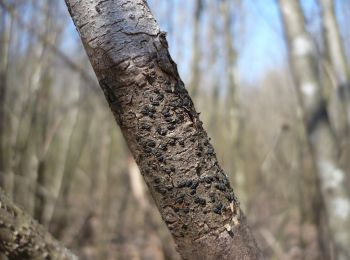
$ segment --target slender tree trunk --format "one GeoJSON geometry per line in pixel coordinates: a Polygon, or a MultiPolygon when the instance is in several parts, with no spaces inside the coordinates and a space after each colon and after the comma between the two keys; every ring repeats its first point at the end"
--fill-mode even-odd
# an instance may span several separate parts
{"type": "Polygon", "coordinates": [[[6,75],[7,59],[7,50],[8,48],[7,35],[6,16],[4,11],[0,10],[1,14],[0,35],[0,54],[1,58],[0,63],[0,186],[4,188],[6,184],[6,174],[4,152],[4,141],[5,111],[5,107],[6,85],[6,75]]]}
{"type": "MultiPolygon", "coordinates": [[[[67,205],[70,189],[70,185],[84,145],[88,127],[83,129],[83,132],[80,137],[78,142],[73,146],[73,139],[74,131],[77,127],[80,107],[73,107],[65,120],[66,124],[61,132],[61,146],[59,155],[57,159],[59,163],[57,169],[55,176],[57,176],[54,182],[54,196],[57,198],[49,210],[50,212],[45,223],[51,227],[48,229],[59,237],[61,236],[67,223],[68,212],[67,208],[68,204],[67,205]],[[53,219],[55,216],[58,220],[57,227],[53,229],[53,219]]],[[[71,96],[72,100],[79,100],[80,92],[78,88],[75,93],[71,96]]]]}
{"type": "MultiPolygon", "coordinates": [[[[318,194],[319,198],[318,211],[322,207],[324,198],[324,204],[327,222],[321,224],[322,228],[329,223],[330,231],[327,237],[323,237],[323,241],[329,241],[334,240],[335,250],[331,247],[325,252],[324,256],[327,260],[334,255],[333,250],[337,255],[338,259],[348,259],[350,247],[350,235],[348,231],[350,227],[350,203],[346,188],[345,173],[339,166],[338,157],[338,147],[330,124],[325,100],[322,95],[322,84],[317,75],[317,65],[315,61],[315,55],[310,35],[306,32],[304,19],[299,1],[291,0],[279,0],[286,35],[289,46],[289,53],[291,65],[297,87],[297,91],[300,103],[303,109],[306,129],[317,173],[319,189],[322,194],[318,194]],[[327,251],[330,252],[327,257],[327,251]]],[[[324,244],[321,249],[327,249],[324,244]]]]}
{"type": "Polygon", "coordinates": [[[335,80],[337,95],[337,101],[339,101],[341,109],[338,113],[337,117],[339,118],[337,123],[341,134],[339,139],[345,140],[346,141],[349,136],[350,104],[350,74],[348,65],[346,61],[346,57],[338,26],[335,15],[334,4],[334,0],[319,0],[322,11],[322,19],[324,30],[325,44],[327,55],[331,65],[331,69],[335,80]]]}
{"type": "MultiPolygon", "coordinates": [[[[40,45],[35,45],[35,47],[38,52],[38,58],[37,62],[33,68],[33,72],[31,75],[28,86],[28,95],[24,109],[22,111],[22,115],[18,137],[16,145],[18,150],[17,151],[21,156],[15,167],[14,200],[15,202],[24,207],[29,214],[34,215],[35,207],[35,192],[38,168],[39,164],[38,165],[37,149],[36,145],[30,145],[31,140],[32,141],[36,142],[38,138],[37,132],[40,119],[39,118],[37,112],[40,101],[40,97],[42,88],[42,82],[45,72],[45,57],[47,50],[46,45],[40,45]],[[25,130],[23,135],[22,129],[26,129],[25,130]]],[[[30,18],[34,20],[34,15],[30,18]]]]}
{"type": "Polygon", "coordinates": [[[197,96],[199,89],[200,69],[199,65],[200,57],[200,21],[203,9],[203,1],[201,0],[195,0],[194,3],[194,11],[193,32],[192,46],[193,54],[191,64],[191,70],[190,91],[191,95],[195,100],[197,96]]]}
{"type": "MultiPolygon", "coordinates": [[[[241,153],[240,149],[242,148],[240,144],[241,126],[241,122],[239,100],[237,94],[238,87],[237,82],[235,76],[237,53],[234,47],[233,42],[233,31],[234,23],[233,25],[232,5],[231,1],[227,0],[222,0],[222,9],[224,20],[224,36],[227,63],[226,64],[228,79],[229,106],[230,122],[230,136],[232,155],[232,163],[231,167],[235,173],[235,178],[237,185],[237,189],[239,193],[241,202],[246,207],[247,199],[247,194],[245,194],[246,177],[244,173],[243,162],[241,153]]],[[[240,1],[234,1],[234,4],[238,5],[240,1]]]]}
{"type": "MultiPolygon", "coordinates": [[[[205,71],[210,71],[210,74],[205,76],[209,79],[204,81],[210,86],[211,96],[209,101],[212,107],[217,109],[211,109],[210,112],[207,131],[211,134],[213,139],[216,139],[217,136],[222,134],[215,131],[217,127],[219,119],[218,115],[220,112],[219,106],[220,98],[220,87],[219,83],[217,79],[218,75],[215,68],[216,68],[217,60],[219,56],[219,49],[217,46],[216,36],[217,36],[219,32],[217,24],[217,20],[220,14],[218,8],[218,1],[212,1],[207,3],[206,8],[208,11],[208,19],[207,34],[205,40],[207,41],[208,57],[207,67],[206,65],[205,71]]],[[[193,78],[194,72],[192,67],[191,74],[193,78]]],[[[195,100],[195,97],[191,94],[192,99],[195,100]]],[[[198,59],[197,66],[198,66],[199,61],[198,59]]]]}
{"type": "Polygon", "coordinates": [[[184,259],[261,259],[262,257],[247,226],[245,218],[226,176],[219,165],[214,151],[185,87],[178,74],[176,65],[170,57],[165,34],[161,32],[145,1],[141,0],[130,1],[122,0],[99,0],[85,1],[66,0],[67,5],[107,100],[156,203],[161,214],[176,242],[180,253],[184,259]]]}
{"type": "Polygon", "coordinates": [[[5,132],[7,122],[6,105],[7,90],[8,86],[7,87],[8,79],[7,81],[9,51],[11,38],[11,34],[13,25],[13,21],[10,17],[8,24],[6,18],[5,11],[1,9],[0,42],[0,187],[4,188],[6,192],[12,193],[12,183],[11,183],[13,176],[12,177],[9,170],[8,157],[6,153],[6,130],[5,132]]]}
{"type": "MultiPolygon", "coordinates": [[[[48,202],[48,193],[45,189],[47,186],[47,161],[46,154],[41,147],[45,147],[45,142],[47,138],[49,125],[49,116],[51,85],[50,57],[50,53],[47,53],[47,44],[43,42],[44,54],[43,52],[44,64],[44,69],[39,84],[37,92],[38,97],[34,111],[36,122],[34,129],[35,129],[34,135],[37,139],[36,150],[38,161],[37,173],[34,185],[35,189],[34,194],[35,198],[34,207],[34,218],[40,223],[45,225],[45,214],[47,210],[48,202]]],[[[44,8],[45,34],[48,42],[51,38],[56,38],[56,34],[52,19],[52,13],[55,8],[55,6],[52,0],[47,0],[46,4],[44,8]]]]}
{"type": "Polygon", "coordinates": [[[12,203],[4,194],[0,189],[0,252],[6,255],[10,259],[78,259],[73,254],[62,246],[56,241],[45,230],[45,229],[32,219],[19,208],[12,203]]]}
{"type": "Polygon", "coordinates": [[[338,25],[336,19],[334,7],[334,0],[319,0],[322,11],[322,19],[323,25],[325,32],[325,38],[327,46],[328,55],[330,59],[339,87],[349,90],[350,88],[349,71],[348,63],[347,65],[345,52],[341,38],[338,25]]]}

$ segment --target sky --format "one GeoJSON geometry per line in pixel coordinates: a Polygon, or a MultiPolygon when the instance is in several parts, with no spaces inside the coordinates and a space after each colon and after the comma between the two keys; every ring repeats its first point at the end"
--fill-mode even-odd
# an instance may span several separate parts
{"type": "Polygon", "coordinates": [[[249,83],[262,77],[268,71],[280,66],[283,66],[287,56],[285,50],[282,25],[280,21],[279,11],[275,0],[247,0],[243,2],[246,12],[245,23],[245,28],[244,47],[241,48],[238,64],[239,71],[243,81],[249,83]]]}
{"type": "MultiPolygon", "coordinates": [[[[244,14],[241,18],[243,35],[240,34],[235,40],[239,55],[238,58],[238,72],[243,82],[252,83],[264,75],[266,71],[270,70],[280,65],[282,66],[285,60],[285,50],[281,24],[277,6],[275,0],[242,0],[244,14]]],[[[180,12],[183,14],[179,22],[184,24],[170,30],[181,30],[182,43],[179,47],[170,35],[169,44],[171,54],[176,57],[179,53],[178,47],[183,49],[179,59],[184,63],[178,63],[180,74],[187,79],[189,78],[189,65],[191,57],[192,37],[192,32],[190,26],[193,18],[193,5],[194,1],[179,0],[175,0],[173,8],[176,12],[180,12]]],[[[150,0],[150,6],[160,25],[160,27],[169,30],[169,19],[172,19],[171,11],[166,9],[165,1],[159,0],[150,0]]],[[[206,18],[202,17],[204,24],[206,23],[206,18]]]]}
{"type": "MultiPolygon", "coordinates": [[[[240,81],[248,84],[252,84],[260,79],[269,71],[285,65],[287,58],[287,54],[283,36],[283,29],[276,0],[242,0],[242,16],[239,20],[242,33],[236,35],[234,41],[239,54],[237,64],[240,81]]],[[[149,5],[159,24],[161,29],[168,32],[168,37],[170,52],[179,68],[180,75],[188,82],[190,75],[190,66],[192,51],[192,33],[193,5],[194,1],[190,0],[173,0],[172,6],[169,6],[165,0],[149,0],[149,5]],[[173,37],[176,31],[177,38],[173,37]]],[[[319,11],[317,7],[317,0],[301,0],[309,31],[315,31],[319,30],[319,11]]],[[[66,40],[61,48],[68,53],[79,39],[73,24],[70,20],[66,30],[66,40]]],[[[341,13],[344,10],[339,10],[339,3],[337,13],[341,13]]],[[[203,20],[205,26],[205,16],[203,20]]],[[[349,1],[347,0],[337,0],[340,1],[349,1]]]]}

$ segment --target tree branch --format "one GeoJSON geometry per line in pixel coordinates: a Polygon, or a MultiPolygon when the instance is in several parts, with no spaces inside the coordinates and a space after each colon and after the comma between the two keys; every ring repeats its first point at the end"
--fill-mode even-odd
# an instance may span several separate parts
{"type": "Polygon", "coordinates": [[[0,189],[0,251],[10,259],[66,259],[73,260],[78,259],[74,254],[60,244],[39,224],[7,198],[5,194],[0,189]]]}

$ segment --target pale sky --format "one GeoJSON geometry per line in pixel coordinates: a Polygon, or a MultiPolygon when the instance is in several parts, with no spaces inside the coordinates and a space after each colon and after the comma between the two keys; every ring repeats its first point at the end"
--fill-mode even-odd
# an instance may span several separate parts
{"type": "MultiPolygon", "coordinates": [[[[241,82],[252,84],[264,75],[266,72],[285,65],[287,56],[283,36],[283,31],[276,0],[240,0],[243,2],[239,26],[242,33],[237,34],[234,41],[239,54],[238,59],[238,71],[241,82]]],[[[193,1],[187,0],[173,0],[173,4],[170,8],[166,1],[162,0],[148,0],[149,4],[162,30],[169,32],[168,39],[171,53],[175,61],[178,65],[181,76],[187,81],[190,76],[190,66],[192,47],[192,37],[193,1]],[[173,38],[175,31],[177,35],[177,39],[173,38]]],[[[317,5],[317,0],[301,0],[302,3],[309,31],[316,31],[320,29],[319,11],[317,5]]],[[[73,24],[70,20],[67,26],[65,40],[62,48],[69,53],[73,47],[79,40],[73,24]]],[[[349,0],[337,0],[337,10],[338,18],[344,25],[344,16],[346,11],[350,10],[341,10],[341,2],[349,0]]],[[[204,26],[208,18],[203,17],[204,26]]]]}

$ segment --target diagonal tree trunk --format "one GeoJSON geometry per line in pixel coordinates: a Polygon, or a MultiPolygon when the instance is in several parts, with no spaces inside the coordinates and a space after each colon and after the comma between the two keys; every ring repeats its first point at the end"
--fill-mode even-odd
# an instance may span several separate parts
{"type": "Polygon", "coordinates": [[[218,164],[217,158],[192,102],[178,74],[176,65],[169,55],[165,33],[161,32],[145,1],[141,0],[130,1],[124,0],[66,0],[67,5],[107,100],[156,203],[161,214],[176,242],[180,253],[184,259],[258,259],[262,258],[246,222],[245,218],[226,176],[218,164]]]}
{"type": "MultiPolygon", "coordinates": [[[[317,73],[317,64],[315,58],[315,54],[310,36],[305,29],[305,23],[301,7],[299,1],[293,0],[279,0],[281,12],[284,23],[287,40],[289,48],[289,56],[294,78],[297,86],[297,91],[300,103],[303,110],[305,121],[305,125],[314,162],[317,174],[317,184],[321,193],[318,199],[325,210],[326,220],[329,224],[330,232],[325,238],[323,234],[323,241],[333,241],[335,245],[335,249],[329,248],[330,255],[324,255],[325,259],[330,259],[335,253],[338,259],[349,259],[350,239],[350,235],[348,231],[350,227],[350,205],[349,196],[347,192],[345,178],[345,172],[339,167],[338,152],[339,148],[332,129],[330,123],[327,111],[327,105],[322,93],[322,83],[319,79],[317,73]]],[[[321,231],[328,223],[319,223],[321,231]]],[[[323,254],[327,254],[326,246],[324,245],[320,248],[325,250],[323,254]]]]}

